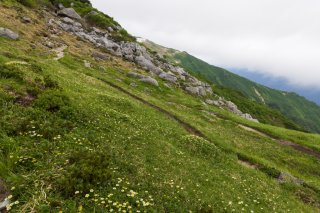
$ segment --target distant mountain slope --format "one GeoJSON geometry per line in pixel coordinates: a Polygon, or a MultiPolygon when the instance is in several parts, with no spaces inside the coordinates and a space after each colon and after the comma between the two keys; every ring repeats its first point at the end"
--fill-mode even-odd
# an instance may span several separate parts
{"type": "MultiPolygon", "coordinates": [[[[164,57],[179,65],[191,73],[210,82],[227,88],[234,89],[242,93],[251,99],[264,104],[278,110],[298,124],[313,132],[320,132],[320,107],[307,99],[294,93],[290,93],[269,88],[232,73],[227,70],[211,65],[185,52],[175,51],[171,49],[167,49],[164,57]]],[[[145,41],[144,44],[151,49],[157,44],[149,41],[145,41]]],[[[164,50],[161,52],[165,52],[165,48],[164,50]]]]}
{"type": "Polygon", "coordinates": [[[316,103],[320,106],[320,89],[318,88],[312,87],[308,87],[290,84],[286,79],[279,77],[275,77],[267,75],[261,75],[261,73],[253,72],[251,72],[245,69],[231,69],[232,72],[253,81],[266,86],[269,87],[279,90],[290,91],[294,92],[316,103]]]}

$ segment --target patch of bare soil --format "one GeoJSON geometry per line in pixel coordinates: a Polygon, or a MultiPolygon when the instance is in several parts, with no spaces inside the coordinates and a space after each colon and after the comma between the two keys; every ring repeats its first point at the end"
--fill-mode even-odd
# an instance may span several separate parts
{"type": "Polygon", "coordinates": [[[251,163],[247,161],[239,160],[238,159],[238,163],[243,166],[251,169],[257,169],[257,165],[251,163]]]}
{"type": "Polygon", "coordinates": [[[304,153],[315,157],[319,159],[320,159],[320,153],[316,151],[311,149],[295,143],[288,141],[279,140],[278,142],[282,145],[291,147],[296,150],[300,151],[304,153]]]}
{"type": "Polygon", "coordinates": [[[35,97],[34,96],[30,94],[26,94],[26,95],[19,97],[16,99],[16,103],[21,105],[24,106],[30,106],[35,99],[35,97]]]}
{"type": "Polygon", "coordinates": [[[257,130],[250,127],[239,124],[239,127],[247,131],[252,132],[264,137],[267,137],[274,140],[274,139],[263,133],[257,130]]]}
{"type": "Polygon", "coordinates": [[[282,140],[280,140],[273,138],[272,137],[257,130],[250,127],[245,126],[243,125],[239,125],[239,127],[247,131],[253,132],[261,136],[269,138],[274,141],[275,141],[284,146],[287,146],[292,148],[305,154],[316,157],[316,158],[320,159],[320,152],[318,152],[310,148],[303,146],[299,144],[294,143],[290,141],[282,140]]]}

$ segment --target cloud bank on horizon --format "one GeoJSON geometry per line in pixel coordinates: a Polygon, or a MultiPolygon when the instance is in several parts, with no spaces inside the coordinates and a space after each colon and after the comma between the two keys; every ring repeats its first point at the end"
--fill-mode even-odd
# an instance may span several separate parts
{"type": "Polygon", "coordinates": [[[160,1],[140,0],[91,0],[95,7],[118,20],[132,35],[144,37],[165,46],[186,51],[212,64],[226,68],[238,68],[261,73],[276,77],[286,78],[291,84],[296,85],[320,88],[320,23],[320,0],[226,0],[222,1],[216,0],[164,0],[160,1]]]}

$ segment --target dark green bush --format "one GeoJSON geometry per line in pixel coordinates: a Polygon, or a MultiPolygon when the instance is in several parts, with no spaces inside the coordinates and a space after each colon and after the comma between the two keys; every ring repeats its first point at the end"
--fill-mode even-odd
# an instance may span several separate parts
{"type": "Polygon", "coordinates": [[[13,67],[5,65],[1,65],[0,63],[0,78],[4,78],[7,79],[11,78],[19,81],[23,81],[24,76],[22,72],[17,69],[16,69],[13,67]]]}
{"type": "Polygon", "coordinates": [[[23,5],[28,7],[33,8],[37,6],[37,1],[35,0],[18,0],[19,3],[23,4],[23,5]]]}
{"type": "Polygon", "coordinates": [[[112,177],[112,173],[110,168],[110,156],[104,151],[96,151],[94,152],[84,151],[73,152],[69,157],[69,163],[65,171],[64,175],[57,179],[57,190],[67,197],[73,196],[75,191],[81,191],[85,192],[90,190],[91,188],[95,188],[98,186],[107,186],[110,184],[112,177]]]}
{"type": "Polygon", "coordinates": [[[42,94],[39,97],[35,102],[34,105],[35,107],[43,109],[47,111],[55,113],[70,107],[71,103],[69,98],[61,91],[57,90],[49,90],[47,91],[46,91],[42,94]]]}
{"type": "Polygon", "coordinates": [[[50,76],[46,75],[45,77],[44,75],[44,80],[45,88],[55,89],[59,88],[58,82],[50,78],[50,76]]]}
{"type": "Polygon", "coordinates": [[[258,167],[259,170],[265,173],[271,177],[276,178],[278,178],[280,176],[281,172],[278,170],[272,167],[264,166],[262,166],[262,165],[258,167]]]}
{"type": "Polygon", "coordinates": [[[86,18],[87,22],[92,25],[103,28],[105,29],[109,27],[113,27],[117,25],[117,23],[110,17],[101,13],[99,13],[95,14],[87,15],[86,18]]]}

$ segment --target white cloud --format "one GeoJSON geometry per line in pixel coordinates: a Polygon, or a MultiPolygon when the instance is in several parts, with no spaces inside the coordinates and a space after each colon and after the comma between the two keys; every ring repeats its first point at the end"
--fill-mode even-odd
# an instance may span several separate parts
{"type": "Polygon", "coordinates": [[[284,77],[293,84],[305,86],[315,86],[320,88],[320,0],[314,0],[204,0],[164,0],[160,1],[144,0],[92,0],[93,5],[97,8],[114,17],[132,34],[150,39],[162,45],[186,51],[205,60],[209,63],[227,68],[242,68],[271,75],[277,77],[284,77]]]}

